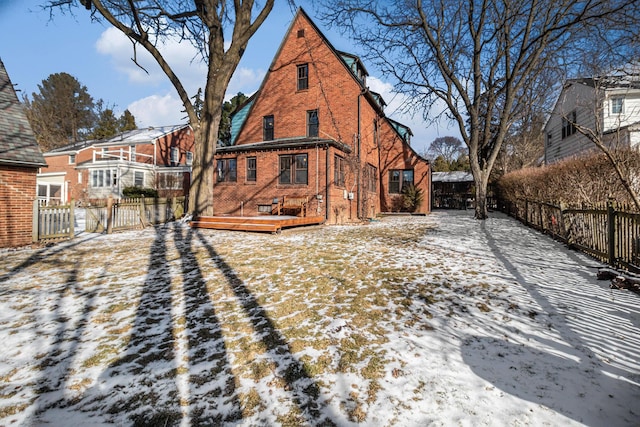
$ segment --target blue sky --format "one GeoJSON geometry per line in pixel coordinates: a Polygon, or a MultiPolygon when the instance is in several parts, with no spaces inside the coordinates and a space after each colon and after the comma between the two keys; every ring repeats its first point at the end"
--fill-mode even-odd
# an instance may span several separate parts
{"type": "MultiPolygon", "coordinates": [[[[53,19],[40,6],[46,0],[0,0],[0,56],[20,96],[25,93],[30,95],[38,90],[37,86],[51,74],[65,72],[77,78],[95,100],[102,99],[119,114],[127,108],[135,115],[138,127],[180,124],[184,116],[180,102],[173,88],[151,58],[139,57],[149,74],[145,73],[133,64],[131,43],[116,30],[104,24],[91,22],[89,13],[81,8],[74,9],[73,14],[56,12],[53,19]]],[[[284,0],[276,0],[276,8],[252,39],[230,84],[227,99],[239,92],[250,94],[257,90],[295,13],[284,0]]],[[[402,100],[402,96],[392,93],[392,84],[378,78],[373,64],[365,64],[371,75],[367,82],[371,89],[382,94],[388,105],[386,112],[388,116],[410,126],[414,133],[412,145],[421,154],[437,136],[457,135],[456,131],[445,127],[427,126],[418,115],[414,117],[404,116],[395,112],[402,100]]],[[[190,93],[194,95],[206,76],[203,65],[192,60],[194,53],[187,44],[166,46],[165,57],[174,68],[190,93]]],[[[358,54],[357,47],[334,31],[328,29],[317,19],[313,2],[308,0],[297,0],[297,4],[303,7],[337,49],[358,54]]]]}

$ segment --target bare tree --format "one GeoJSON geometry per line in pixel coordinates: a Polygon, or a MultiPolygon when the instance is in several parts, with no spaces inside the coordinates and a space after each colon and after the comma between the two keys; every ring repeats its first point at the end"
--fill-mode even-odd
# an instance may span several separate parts
{"type": "Polygon", "coordinates": [[[474,0],[464,1],[418,0],[397,0],[393,2],[373,2],[369,0],[325,0],[326,7],[325,20],[340,27],[354,37],[365,49],[363,56],[376,62],[384,74],[395,77],[397,90],[411,98],[410,107],[419,109],[427,121],[445,117],[455,122],[467,147],[476,190],[475,218],[484,219],[488,216],[486,199],[488,180],[503,143],[520,111],[521,94],[540,85],[541,78],[547,78],[549,72],[571,65],[580,51],[571,48],[582,44],[595,33],[610,41],[633,29],[628,23],[638,15],[639,2],[635,0],[474,0]],[[446,109],[438,112],[432,109],[439,102],[444,102],[446,109]]]}
{"type": "Polygon", "coordinates": [[[463,144],[458,138],[450,136],[443,137],[438,137],[432,141],[427,151],[429,158],[434,159],[440,156],[448,163],[450,164],[454,161],[462,154],[463,144]]]}
{"type": "Polygon", "coordinates": [[[137,49],[141,47],[150,53],[177,91],[195,133],[195,143],[191,190],[189,196],[189,211],[195,215],[213,215],[213,178],[215,169],[214,158],[225,93],[231,78],[251,38],[273,9],[274,0],[265,0],[261,7],[252,0],[197,0],[189,1],[155,0],[50,0],[46,8],[74,8],[81,4],[90,10],[93,19],[105,21],[125,34],[133,44],[133,61],[137,63],[137,49]],[[159,42],[166,38],[173,38],[191,43],[198,51],[208,67],[202,109],[199,115],[191,98],[181,81],[163,55],[159,42]],[[227,35],[231,36],[230,43],[224,43],[227,35]]]}

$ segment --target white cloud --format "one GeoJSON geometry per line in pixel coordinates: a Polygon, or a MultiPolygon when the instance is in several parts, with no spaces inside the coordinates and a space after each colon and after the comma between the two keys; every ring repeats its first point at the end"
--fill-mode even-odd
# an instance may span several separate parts
{"type": "Polygon", "coordinates": [[[186,122],[183,104],[178,97],[171,94],[167,94],[163,96],[154,95],[135,101],[128,106],[129,111],[134,115],[137,124],[139,128],[151,126],[160,126],[173,125],[186,122]]]}

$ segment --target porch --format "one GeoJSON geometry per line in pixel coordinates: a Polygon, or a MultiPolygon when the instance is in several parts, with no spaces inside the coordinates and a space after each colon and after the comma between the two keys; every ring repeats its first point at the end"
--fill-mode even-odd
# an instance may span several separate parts
{"type": "Polygon", "coordinates": [[[225,230],[264,232],[278,233],[283,229],[311,225],[317,225],[325,222],[324,216],[312,216],[304,217],[281,215],[270,215],[266,216],[245,217],[233,216],[213,216],[199,217],[190,222],[192,228],[201,228],[225,230]]]}

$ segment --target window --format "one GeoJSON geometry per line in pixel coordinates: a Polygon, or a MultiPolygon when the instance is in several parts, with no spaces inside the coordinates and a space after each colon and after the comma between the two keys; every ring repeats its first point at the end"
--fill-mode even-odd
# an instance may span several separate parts
{"type": "Polygon", "coordinates": [[[305,34],[305,30],[303,29],[301,29],[297,31],[297,38],[304,38],[305,34]]]}
{"type": "Polygon", "coordinates": [[[413,175],[414,171],[411,169],[407,169],[403,170],[395,169],[397,170],[390,170],[389,179],[389,193],[393,193],[400,194],[406,188],[413,185],[414,179],[413,175]]]}
{"type": "Polygon", "coordinates": [[[365,187],[369,192],[377,192],[377,169],[374,165],[367,164],[364,171],[365,187]]]}
{"type": "Polygon", "coordinates": [[[186,154],[186,164],[187,166],[191,166],[193,163],[193,152],[187,151],[186,154]]]}
{"type": "Polygon", "coordinates": [[[612,98],[611,99],[611,113],[614,114],[623,114],[624,112],[624,97],[614,97],[612,98]]]}
{"type": "Polygon", "coordinates": [[[307,112],[307,137],[318,137],[319,133],[319,129],[318,110],[311,110],[307,112]]]}
{"type": "Polygon", "coordinates": [[[334,181],[335,185],[343,187],[345,186],[345,159],[335,154],[334,159],[334,181]]]}
{"type": "Polygon", "coordinates": [[[576,133],[576,126],[575,128],[576,120],[576,110],[567,115],[567,117],[562,117],[562,140],[576,133]]]}
{"type": "Polygon", "coordinates": [[[273,114],[268,116],[264,116],[263,119],[263,140],[266,141],[270,141],[274,139],[274,118],[273,114]]]}
{"type": "Polygon", "coordinates": [[[308,89],[308,64],[297,65],[297,90],[304,90],[308,89]]]}
{"type": "Polygon", "coordinates": [[[173,164],[178,164],[180,155],[178,147],[171,147],[170,152],[170,162],[173,164]]]}
{"type": "Polygon", "coordinates": [[[297,155],[284,155],[280,156],[279,161],[280,166],[279,181],[280,184],[307,184],[308,180],[308,159],[307,154],[299,154],[297,155]]]}
{"type": "Polygon", "coordinates": [[[221,159],[217,161],[217,182],[235,182],[237,179],[237,160],[234,158],[230,159],[221,159]]]}
{"type": "Polygon", "coordinates": [[[135,162],[136,160],[136,147],[135,145],[131,145],[130,148],[130,161],[135,162]]]}
{"type": "Polygon", "coordinates": [[[74,164],[76,161],[76,154],[70,154],[69,157],[69,164],[74,164]]]}
{"type": "Polygon", "coordinates": [[[553,135],[550,131],[548,134],[547,132],[546,139],[547,143],[547,147],[551,147],[552,143],[552,137],[553,135]]]}
{"type": "Polygon", "coordinates": [[[98,188],[116,186],[117,184],[117,169],[106,169],[102,170],[91,170],[91,186],[94,188],[98,188]]]}
{"type": "Polygon", "coordinates": [[[144,187],[144,172],[140,171],[135,171],[134,174],[134,186],[137,187],[141,188],[144,187]]]}
{"type": "Polygon", "coordinates": [[[183,188],[183,176],[182,172],[164,172],[158,174],[158,188],[162,189],[173,190],[179,190],[183,188]]]}
{"type": "Polygon", "coordinates": [[[255,182],[257,177],[257,161],[256,157],[247,157],[247,162],[246,181],[250,181],[255,182]]]}

